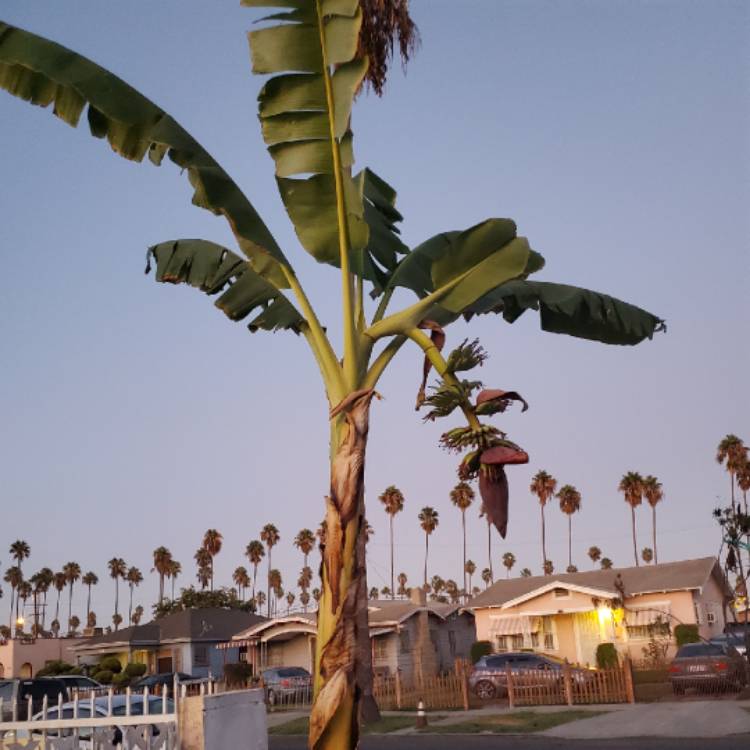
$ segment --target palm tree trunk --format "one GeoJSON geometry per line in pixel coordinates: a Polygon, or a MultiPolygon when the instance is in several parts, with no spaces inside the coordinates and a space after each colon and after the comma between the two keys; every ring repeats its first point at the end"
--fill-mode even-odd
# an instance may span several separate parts
{"type": "Polygon", "coordinates": [[[545,527],[544,508],[544,504],[540,503],[541,515],[542,546],[543,556],[543,573],[545,568],[547,559],[546,550],[546,534],[545,527]]]}
{"type": "Polygon", "coordinates": [[[73,586],[73,582],[71,581],[69,589],[69,609],[68,628],[70,632],[70,623],[72,616],[72,604],[73,586]]]}
{"type": "MultiPolygon", "coordinates": [[[[257,573],[258,563],[253,563],[253,583],[252,592],[253,592],[252,596],[254,601],[256,600],[256,585],[257,573]]],[[[256,605],[257,607],[257,600],[256,605]]]]}
{"type": "Polygon", "coordinates": [[[395,600],[395,589],[394,566],[394,547],[393,524],[393,514],[389,514],[390,522],[390,555],[391,577],[391,598],[395,600]]]}
{"type": "Polygon", "coordinates": [[[490,573],[490,582],[494,584],[494,577],[492,559],[491,542],[492,538],[491,527],[488,516],[487,526],[488,532],[488,565],[490,573]]]}
{"type": "Polygon", "coordinates": [[[129,611],[128,624],[132,626],[132,611],[133,591],[134,587],[132,582],[129,587],[130,590],[129,595],[129,611]]]}
{"type": "MultiPolygon", "coordinates": [[[[119,577],[116,577],[115,580],[116,586],[115,609],[114,615],[119,615],[118,609],[119,611],[119,577]]],[[[117,625],[115,629],[117,629],[117,625]]]]}
{"type": "Polygon", "coordinates": [[[159,603],[161,604],[164,599],[164,572],[159,570],[159,603]]]}
{"type": "Polygon", "coordinates": [[[212,593],[214,589],[214,557],[212,554],[210,557],[211,561],[210,566],[210,589],[212,593]]]}
{"type": "Polygon", "coordinates": [[[171,578],[171,600],[174,601],[175,599],[175,591],[176,575],[172,575],[171,578]]]}
{"type": "Polygon", "coordinates": [[[45,589],[43,593],[43,601],[41,619],[41,626],[43,632],[45,629],[46,614],[47,600],[47,590],[45,589]]]}
{"type": "MultiPolygon", "coordinates": [[[[428,556],[428,546],[429,534],[425,531],[425,551],[424,574],[424,586],[426,589],[427,583],[427,578],[428,556]]],[[[465,584],[465,578],[464,581],[465,584]]]]}
{"type": "Polygon", "coordinates": [[[271,615],[271,596],[270,575],[272,560],[272,545],[268,545],[268,565],[267,588],[267,616],[270,617],[271,615]]]}
{"type": "MultiPolygon", "coordinates": [[[[735,489],[734,472],[730,471],[730,479],[731,501],[731,505],[733,513],[735,512],[735,489]]],[[[728,461],[729,464],[729,458],[728,461]]]]}
{"type": "Polygon", "coordinates": [[[569,567],[573,566],[572,565],[572,514],[568,514],[569,539],[569,567]]]}
{"type": "Polygon", "coordinates": [[[658,564],[657,542],[656,521],[656,505],[652,505],[652,519],[653,541],[654,564],[658,564]]]}
{"type": "Polygon", "coordinates": [[[61,592],[59,589],[57,592],[56,610],[55,619],[58,623],[59,625],[59,609],[61,592]]]}
{"type": "Polygon", "coordinates": [[[87,627],[90,613],[91,595],[91,584],[89,584],[87,588],[88,588],[87,597],[87,627]]]}
{"type": "Polygon", "coordinates": [[[637,549],[636,531],[635,510],[635,506],[631,504],[632,524],[633,545],[635,564],[637,568],[639,564],[637,549]]]}
{"type": "Polygon", "coordinates": [[[11,630],[11,634],[13,631],[13,622],[14,600],[15,588],[11,586],[11,595],[9,611],[9,627],[11,630]]]}
{"type": "Polygon", "coordinates": [[[462,550],[463,554],[463,581],[465,593],[465,601],[468,601],[469,594],[467,581],[466,562],[466,541],[465,518],[465,510],[462,510],[462,524],[463,546],[462,550]]]}

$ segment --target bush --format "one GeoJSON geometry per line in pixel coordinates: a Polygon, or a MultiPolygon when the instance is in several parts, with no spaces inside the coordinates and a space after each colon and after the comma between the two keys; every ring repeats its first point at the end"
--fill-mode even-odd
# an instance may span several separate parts
{"type": "Polygon", "coordinates": [[[678,647],[689,643],[700,642],[700,637],[698,631],[698,626],[694,624],[679,624],[674,629],[674,636],[678,647]]]}
{"type": "Polygon", "coordinates": [[[616,668],[619,664],[618,654],[615,645],[612,643],[602,643],[597,646],[596,653],[596,664],[599,669],[609,669],[616,668]]]}
{"type": "Polygon", "coordinates": [[[101,660],[99,665],[99,669],[112,672],[116,674],[122,672],[122,666],[119,660],[116,657],[112,656],[110,657],[106,657],[101,660]]]}
{"type": "Polygon", "coordinates": [[[48,661],[42,669],[38,670],[37,675],[38,677],[49,676],[55,676],[65,674],[70,674],[73,669],[73,665],[61,660],[54,660],[52,661],[48,661]]]}
{"type": "Polygon", "coordinates": [[[104,685],[107,685],[112,683],[114,675],[113,675],[112,671],[108,670],[101,669],[93,675],[93,679],[98,682],[104,685]]]}
{"type": "Polygon", "coordinates": [[[129,676],[126,673],[123,672],[113,675],[111,682],[114,687],[125,687],[129,684],[130,680],[129,676]]]}
{"type": "Polygon", "coordinates": [[[476,663],[482,656],[489,654],[492,652],[491,642],[485,640],[483,641],[478,641],[473,643],[470,650],[470,656],[472,664],[476,663]]]}
{"type": "Polygon", "coordinates": [[[128,663],[125,668],[124,672],[128,678],[132,679],[141,677],[145,674],[147,670],[147,666],[145,664],[137,663],[128,663]]]}
{"type": "Polygon", "coordinates": [[[66,674],[75,675],[83,675],[83,669],[81,666],[77,666],[70,669],[70,671],[66,674]]]}
{"type": "Polygon", "coordinates": [[[239,662],[237,663],[229,663],[224,666],[224,674],[225,680],[228,686],[243,685],[252,677],[252,666],[246,662],[239,662]]]}

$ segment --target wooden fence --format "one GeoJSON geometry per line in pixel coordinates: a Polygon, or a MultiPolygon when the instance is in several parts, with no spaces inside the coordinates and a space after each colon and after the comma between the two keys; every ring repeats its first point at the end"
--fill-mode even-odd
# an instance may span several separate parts
{"type": "Polygon", "coordinates": [[[468,684],[465,673],[458,672],[437,676],[423,680],[421,685],[409,684],[404,681],[399,673],[392,677],[380,677],[374,681],[374,696],[381,710],[395,710],[416,708],[421,700],[427,709],[469,708],[468,684]]]}

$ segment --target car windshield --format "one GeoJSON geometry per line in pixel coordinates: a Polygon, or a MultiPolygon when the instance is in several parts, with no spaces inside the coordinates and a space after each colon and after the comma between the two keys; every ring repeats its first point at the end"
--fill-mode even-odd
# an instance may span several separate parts
{"type": "Polygon", "coordinates": [[[278,670],[278,676],[282,678],[297,677],[308,677],[309,673],[302,668],[283,668],[278,670]]]}
{"type": "Polygon", "coordinates": [[[694,657],[717,656],[724,655],[724,649],[719,645],[707,643],[695,643],[682,646],[676,654],[676,658],[689,658],[694,657]]]}

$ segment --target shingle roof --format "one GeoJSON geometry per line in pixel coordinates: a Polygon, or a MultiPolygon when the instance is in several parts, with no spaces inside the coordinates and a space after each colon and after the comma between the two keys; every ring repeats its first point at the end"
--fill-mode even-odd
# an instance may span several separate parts
{"type": "Polygon", "coordinates": [[[696,559],[636,567],[618,568],[567,573],[500,580],[478,595],[467,605],[468,609],[499,606],[544,586],[560,582],[609,592],[616,596],[615,580],[618,574],[622,577],[626,594],[631,595],[655,592],[700,589],[714,573],[719,583],[730,592],[715,557],[705,557],[696,559]]]}

